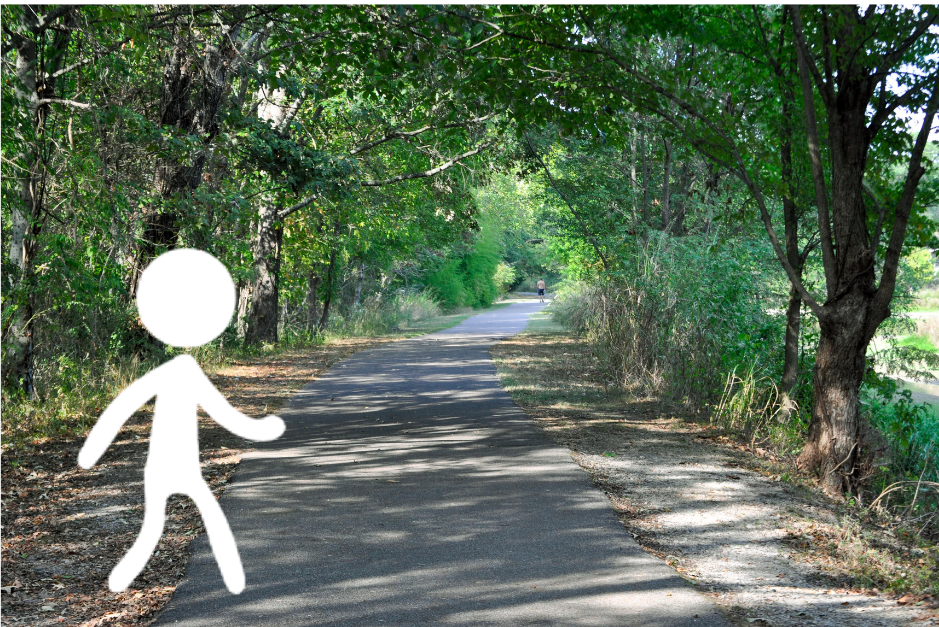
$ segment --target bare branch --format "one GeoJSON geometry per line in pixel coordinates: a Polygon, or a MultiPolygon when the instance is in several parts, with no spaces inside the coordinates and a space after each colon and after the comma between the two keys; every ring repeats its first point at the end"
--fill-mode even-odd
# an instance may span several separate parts
{"type": "Polygon", "coordinates": [[[352,150],[349,154],[352,156],[359,154],[394,139],[403,139],[413,137],[421,134],[430,130],[435,130],[462,127],[487,121],[492,118],[495,114],[490,114],[485,116],[474,118],[469,120],[441,125],[428,125],[412,131],[397,131],[389,133],[382,137],[352,150]]]}
{"type": "Polygon", "coordinates": [[[369,180],[360,182],[360,186],[365,187],[376,187],[408,180],[431,177],[448,169],[463,160],[479,153],[491,146],[491,142],[486,142],[473,149],[455,157],[434,168],[420,172],[399,175],[388,179],[380,180],[369,180]]]}
{"type": "Polygon", "coordinates": [[[40,99],[35,102],[36,107],[51,104],[61,104],[70,106],[84,110],[89,110],[93,108],[93,104],[79,102],[67,99],[49,98],[45,99],[40,99]]]}

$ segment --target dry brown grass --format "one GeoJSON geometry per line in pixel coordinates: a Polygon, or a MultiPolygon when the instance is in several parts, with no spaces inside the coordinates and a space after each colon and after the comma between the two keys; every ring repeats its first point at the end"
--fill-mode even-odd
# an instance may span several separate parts
{"type": "MultiPolygon", "coordinates": [[[[771,479],[808,487],[810,481],[799,478],[790,461],[689,419],[678,404],[665,403],[653,397],[633,398],[614,385],[587,345],[568,334],[525,333],[491,348],[504,385],[516,401],[555,441],[573,450],[578,462],[612,451],[628,451],[638,439],[634,427],[677,433],[693,433],[698,446],[718,446],[739,456],[739,465],[771,479]]],[[[907,535],[890,520],[876,518],[874,514],[830,500],[814,491],[804,490],[806,507],[799,505],[800,514],[792,527],[790,541],[802,561],[829,574],[828,583],[843,589],[891,591],[927,605],[935,602],[939,588],[939,546],[924,546],[917,538],[907,535]]],[[[625,497],[634,488],[596,473],[593,467],[584,468],[594,476],[595,483],[608,494],[621,519],[637,540],[655,555],[665,551],[647,528],[654,525],[654,513],[632,498],[625,497]]],[[[686,444],[686,448],[676,447],[676,454],[685,454],[694,449],[686,444]]]]}

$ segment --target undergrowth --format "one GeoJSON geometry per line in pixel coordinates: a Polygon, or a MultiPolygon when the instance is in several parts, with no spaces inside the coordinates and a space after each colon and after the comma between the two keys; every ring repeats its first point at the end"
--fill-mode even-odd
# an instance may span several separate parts
{"type": "Polygon", "coordinates": [[[2,431],[4,447],[17,447],[28,442],[52,438],[66,438],[81,435],[90,428],[113,399],[128,385],[167,360],[184,353],[191,354],[208,373],[223,367],[231,361],[318,346],[333,340],[354,337],[373,337],[397,333],[413,325],[439,317],[442,311],[434,299],[423,293],[403,292],[388,298],[371,297],[345,317],[335,316],[326,332],[309,332],[304,328],[287,325],[281,332],[278,345],[246,346],[238,339],[234,323],[216,340],[201,347],[190,349],[173,348],[152,341],[136,343],[135,350],[116,349],[100,360],[88,359],[80,360],[61,355],[52,360],[40,360],[35,364],[40,393],[31,398],[4,393],[2,431]]]}

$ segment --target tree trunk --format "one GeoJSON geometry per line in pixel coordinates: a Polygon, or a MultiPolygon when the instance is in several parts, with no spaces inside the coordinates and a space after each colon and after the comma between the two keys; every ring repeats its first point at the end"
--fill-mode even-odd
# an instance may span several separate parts
{"type": "Polygon", "coordinates": [[[644,130],[640,130],[640,137],[639,141],[640,149],[640,158],[642,174],[642,217],[645,224],[649,223],[649,171],[646,153],[646,146],[644,130]]]}
{"type": "Polygon", "coordinates": [[[669,231],[671,219],[670,206],[670,182],[671,168],[672,148],[669,140],[663,138],[665,153],[663,169],[663,176],[661,209],[662,231],[669,231]]]}
{"type": "Polygon", "coordinates": [[[308,278],[308,286],[306,298],[307,313],[306,328],[307,332],[311,334],[315,333],[317,329],[317,325],[318,287],[321,279],[318,273],[311,269],[308,278]]]}
{"type": "Polygon", "coordinates": [[[637,154],[638,131],[635,127],[631,135],[630,168],[630,182],[632,205],[633,219],[637,220],[638,216],[637,197],[637,154]]]}
{"type": "Polygon", "coordinates": [[[332,300],[337,252],[338,243],[334,243],[330,256],[330,262],[327,270],[326,283],[326,293],[324,297],[322,315],[318,324],[318,328],[321,332],[326,328],[328,321],[330,305],[332,300]]]}
{"type": "Polygon", "coordinates": [[[872,252],[869,245],[861,194],[866,154],[858,154],[859,144],[866,144],[866,126],[861,108],[859,120],[847,120],[831,114],[829,124],[832,141],[832,212],[838,246],[834,279],[835,293],[830,293],[819,317],[820,336],[813,379],[814,393],[813,411],[807,441],[798,461],[801,468],[818,473],[824,488],[833,495],[852,491],[857,483],[856,468],[859,428],[858,396],[865,368],[867,348],[873,333],[886,316],[874,313],[872,306],[876,292],[872,252]],[[852,138],[846,131],[856,133],[852,138]]]}
{"type": "Polygon", "coordinates": [[[177,25],[173,47],[164,64],[160,110],[160,126],[181,130],[200,139],[205,148],[181,160],[174,157],[157,160],[153,186],[163,201],[145,215],[143,232],[130,273],[128,284],[130,298],[135,297],[141,273],[159,252],[176,247],[181,226],[181,215],[173,204],[187,198],[201,185],[210,145],[219,132],[219,115],[229,79],[233,49],[231,43],[236,36],[237,29],[220,37],[220,45],[205,44],[200,66],[193,54],[190,28],[188,24],[177,25]],[[191,103],[195,79],[201,79],[197,100],[191,103]]]}
{"type": "Polygon", "coordinates": [[[783,413],[783,417],[787,418],[795,408],[792,394],[798,382],[799,368],[799,341],[801,330],[801,313],[802,299],[796,287],[790,283],[790,288],[786,312],[786,331],[784,343],[784,359],[780,403],[783,413]]]}
{"type": "MultiPolygon", "coordinates": [[[[792,161],[792,146],[793,132],[791,118],[794,106],[794,93],[787,89],[784,93],[782,106],[781,169],[783,188],[783,206],[786,253],[787,259],[801,280],[804,264],[798,248],[798,219],[797,208],[794,198],[794,181],[792,161]]],[[[782,419],[788,419],[794,409],[792,394],[798,382],[799,366],[799,340],[801,328],[801,313],[802,299],[795,284],[791,280],[786,315],[786,331],[784,345],[784,359],[780,403],[782,419]]]]}
{"type": "Polygon", "coordinates": [[[866,350],[870,338],[864,333],[869,306],[869,300],[858,290],[840,300],[837,307],[826,307],[826,314],[820,322],[821,330],[813,379],[814,399],[807,441],[798,460],[800,467],[817,473],[824,488],[831,494],[851,493],[860,478],[856,476],[859,440],[859,390],[866,367],[866,350]]]}
{"type": "Polygon", "coordinates": [[[248,281],[242,278],[238,283],[238,298],[236,327],[237,331],[237,337],[243,340],[247,331],[247,318],[249,310],[250,298],[253,285],[248,281]]]}
{"type": "Polygon", "coordinates": [[[687,198],[692,180],[689,169],[685,163],[682,163],[679,175],[679,193],[674,212],[674,225],[672,232],[676,235],[684,235],[685,228],[684,222],[686,211],[687,198]]]}
{"type": "Polygon", "coordinates": [[[364,278],[365,266],[364,262],[360,262],[353,306],[353,309],[359,309],[361,302],[361,291],[364,278]]]}
{"type": "Polygon", "coordinates": [[[255,345],[263,343],[276,343],[278,338],[278,286],[280,259],[280,248],[283,230],[281,226],[276,222],[277,210],[273,203],[267,203],[259,212],[257,232],[252,250],[253,254],[255,279],[252,291],[250,309],[248,314],[245,341],[246,345],[255,345]]]}
{"type": "MultiPolygon", "coordinates": [[[[872,252],[862,195],[862,185],[869,143],[865,112],[868,100],[860,97],[857,86],[848,81],[843,84],[837,107],[828,107],[829,147],[831,154],[831,214],[836,252],[826,268],[830,283],[828,298],[819,317],[820,335],[813,378],[814,392],[813,410],[807,441],[798,460],[801,469],[818,473],[824,489],[833,495],[853,491],[859,479],[856,475],[860,432],[858,397],[865,369],[867,347],[874,333],[888,313],[872,307],[877,293],[872,252]]],[[[816,137],[814,128],[809,128],[810,143],[816,137]]],[[[820,176],[820,168],[816,168],[815,177],[820,176]]]]}
{"type": "Polygon", "coordinates": [[[16,98],[26,109],[30,128],[7,131],[17,134],[24,148],[17,158],[21,178],[19,182],[19,199],[11,207],[9,260],[18,273],[2,288],[13,295],[10,304],[17,309],[2,334],[6,345],[0,375],[4,385],[30,396],[35,394],[33,362],[33,338],[35,330],[35,287],[33,283],[34,262],[39,249],[38,240],[46,215],[44,210],[45,180],[44,165],[40,157],[46,150],[45,134],[50,104],[39,105],[40,98],[55,98],[55,79],[51,77],[65,61],[71,38],[71,30],[57,30],[50,39],[46,31],[62,17],[70,26],[75,21],[75,8],[59,7],[58,17],[40,16],[38,6],[22,10],[20,21],[7,31],[16,49],[16,82],[14,86],[16,98]],[[38,41],[44,43],[40,59],[38,41]]]}

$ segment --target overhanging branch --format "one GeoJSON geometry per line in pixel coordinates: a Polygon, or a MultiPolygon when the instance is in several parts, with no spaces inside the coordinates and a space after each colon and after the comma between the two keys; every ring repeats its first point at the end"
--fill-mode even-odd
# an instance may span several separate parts
{"type": "Polygon", "coordinates": [[[483,144],[471,150],[461,154],[445,162],[434,168],[420,172],[409,173],[382,180],[368,180],[360,182],[359,185],[363,187],[376,187],[408,180],[431,177],[450,168],[465,159],[473,156],[492,146],[490,142],[484,142],[483,144]]]}
{"type": "Polygon", "coordinates": [[[492,118],[495,114],[491,114],[484,116],[475,118],[461,122],[457,122],[440,125],[428,125],[412,131],[397,131],[389,133],[380,138],[352,150],[349,154],[354,156],[387,142],[396,139],[404,139],[416,136],[428,131],[463,127],[484,122],[492,118]]]}

